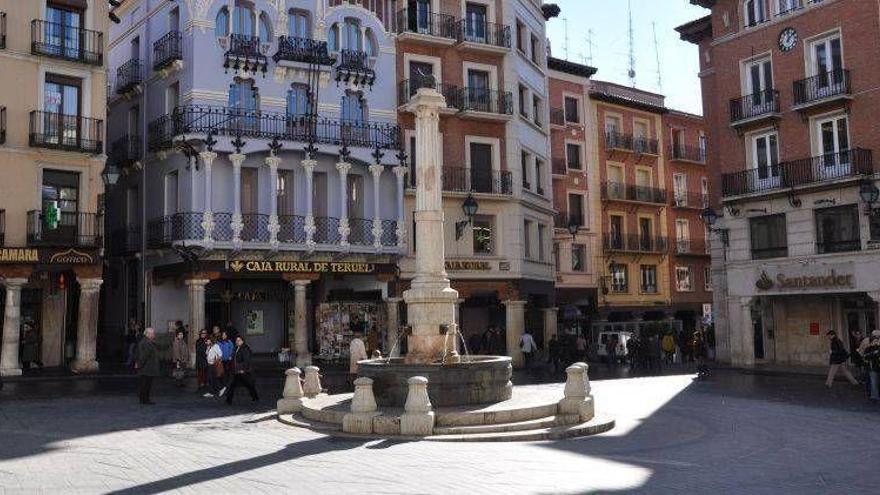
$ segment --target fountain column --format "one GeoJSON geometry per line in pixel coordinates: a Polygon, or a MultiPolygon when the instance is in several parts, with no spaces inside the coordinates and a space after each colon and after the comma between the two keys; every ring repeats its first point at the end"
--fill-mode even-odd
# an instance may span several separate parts
{"type": "Polygon", "coordinates": [[[417,250],[415,264],[415,273],[410,289],[404,292],[403,297],[407,305],[407,314],[412,333],[408,338],[407,364],[424,364],[438,361],[446,357],[446,361],[457,361],[455,304],[458,298],[458,292],[451,288],[449,279],[445,269],[444,228],[444,216],[442,208],[441,144],[439,128],[439,110],[446,107],[445,98],[433,88],[421,88],[408,105],[408,110],[415,114],[416,140],[416,208],[414,213],[417,250]]]}
{"type": "Polygon", "coordinates": [[[386,299],[388,323],[385,347],[385,351],[388,357],[400,357],[400,346],[398,345],[399,335],[399,303],[403,300],[400,298],[390,297],[386,299]]]}

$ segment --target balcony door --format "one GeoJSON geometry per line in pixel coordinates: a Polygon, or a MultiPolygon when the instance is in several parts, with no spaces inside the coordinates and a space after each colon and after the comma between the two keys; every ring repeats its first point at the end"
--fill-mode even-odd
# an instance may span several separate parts
{"type": "Polygon", "coordinates": [[[624,230],[623,225],[624,217],[620,215],[611,215],[609,218],[609,236],[610,248],[618,250],[622,250],[624,246],[623,235],[624,237],[624,230]]]}
{"type": "Polygon", "coordinates": [[[652,219],[643,217],[639,219],[639,243],[640,251],[648,252],[653,250],[653,238],[652,219]]]}
{"type": "Polygon", "coordinates": [[[42,134],[46,142],[63,146],[79,147],[81,124],[79,117],[81,110],[81,80],[47,73],[44,87],[43,124],[42,134]]]}
{"type": "Polygon", "coordinates": [[[777,187],[781,184],[780,169],[778,165],[778,138],[776,133],[760,135],[752,137],[752,167],[756,169],[755,182],[755,190],[763,190],[777,187]]]}
{"type": "Polygon", "coordinates": [[[60,245],[77,245],[80,234],[79,201],[79,187],[80,173],[55,170],[44,170],[42,182],[42,214],[39,219],[40,223],[39,230],[42,242],[60,245]]]}
{"type": "Polygon", "coordinates": [[[651,172],[647,169],[638,169],[635,171],[636,187],[636,200],[646,202],[651,202],[653,198],[651,182],[651,172]]]}
{"type": "Polygon", "coordinates": [[[750,96],[746,102],[749,106],[744,109],[744,117],[763,114],[773,110],[772,106],[774,102],[772,64],[769,59],[765,59],[757,61],[751,62],[747,65],[746,94],[750,96]]]}
{"type": "Polygon", "coordinates": [[[239,35],[250,37],[256,36],[256,16],[253,10],[239,2],[233,9],[232,26],[232,34],[239,35]]]}
{"type": "Polygon", "coordinates": [[[492,111],[489,92],[490,90],[490,75],[488,71],[474,70],[468,70],[468,86],[467,90],[468,96],[468,108],[478,111],[487,112],[492,111]]]}
{"type": "Polygon", "coordinates": [[[608,167],[608,171],[607,194],[609,199],[625,199],[625,186],[624,169],[620,166],[613,165],[608,167]]]}
{"type": "Polygon", "coordinates": [[[309,22],[308,12],[296,10],[289,13],[288,20],[288,28],[289,36],[295,38],[308,39],[312,38],[309,22]]]}
{"type": "Polygon", "coordinates": [[[240,204],[243,217],[243,227],[241,238],[245,240],[257,240],[260,221],[255,217],[258,212],[258,169],[244,166],[241,170],[240,204]]]}
{"type": "Polygon", "coordinates": [[[44,26],[45,31],[44,36],[46,45],[45,49],[54,55],[74,59],[80,59],[84,41],[81,35],[82,24],[82,11],[65,5],[49,4],[46,11],[47,22],[44,26]]]}
{"type": "Polygon", "coordinates": [[[492,160],[493,152],[492,145],[481,143],[470,143],[470,166],[471,190],[474,192],[480,192],[489,193],[493,192],[492,184],[493,166],[492,160]]]}
{"type": "Polygon", "coordinates": [[[820,177],[824,179],[848,176],[852,174],[852,165],[849,152],[848,120],[846,116],[839,116],[817,122],[820,145],[822,153],[821,166],[819,170],[820,177]]]}
{"type": "Polygon", "coordinates": [[[842,93],[842,85],[844,84],[842,71],[843,67],[841,39],[835,36],[814,42],[812,46],[813,66],[812,68],[815,76],[817,76],[816,89],[816,98],[820,99],[824,97],[842,93]]]}
{"type": "Polygon", "coordinates": [[[407,4],[408,20],[408,27],[410,31],[427,34],[439,34],[437,33],[431,33],[430,17],[431,15],[431,4],[430,0],[408,0],[407,4]]]}
{"type": "Polygon", "coordinates": [[[687,219],[676,219],[675,227],[676,229],[676,244],[678,253],[686,253],[690,252],[690,240],[689,223],[687,219]]]}
{"type": "Polygon", "coordinates": [[[488,18],[486,5],[474,3],[467,3],[466,8],[465,21],[466,19],[465,36],[467,41],[485,43],[487,39],[488,18]]]}
{"type": "Polygon", "coordinates": [[[230,125],[234,131],[255,132],[259,129],[259,119],[257,115],[259,108],[259,98],[258,91],[253,82],[249,80],[236,80],[230,87],[228,100],[229,106],[230,117],[228,125],[230,125]]]}

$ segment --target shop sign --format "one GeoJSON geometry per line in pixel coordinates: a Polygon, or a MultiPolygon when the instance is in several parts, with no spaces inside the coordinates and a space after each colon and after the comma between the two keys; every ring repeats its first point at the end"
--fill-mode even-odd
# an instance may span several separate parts
{"type": "Polygon", "coordinates": [[[357,274],[371,274],[379,272],[382,265],[371,263],[343,262],[284,261],[248,261],[236,260],[228,263],[228,269],[236,273],[327,273],[342,274],[346,273],[357,274]]]}
{"type": "Polygon", "coordinates": [[[487,261],[471,261],[447,260],[445,263],[445,269],[452,271],[486,271],[491,270],[491,264],[487,261]]]}
{"type": "Polygon", "coordinates": [[[777,289],[783,290],[788,289],[820,289],[851,288],[855,286],[853,273],[840,273],[833,269],[830,272],[816,275],[799,275],[793,276],[782,273],[777,274],[774,281],[765,271],[762,271],[755,285],[759,290],[766,291],[777,289]]]}
{"type": "Polygon", "coordinates": [[[31,264],[60,265],[87,265],[96,263],[97,257],[97,253],[93,250],[39,248],[0,248],[0,263],[31,264]]]}

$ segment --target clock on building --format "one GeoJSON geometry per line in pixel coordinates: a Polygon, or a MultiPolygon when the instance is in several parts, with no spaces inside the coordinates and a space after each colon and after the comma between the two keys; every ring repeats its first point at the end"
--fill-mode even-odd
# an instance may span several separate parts
{"type": "Polygon", "coordinates": [[[794,28],[789,27],[781,31],[778,42],[780,50],[787,52],[793,49],[796,45],[798,41],[798,34],[794,28]]]}

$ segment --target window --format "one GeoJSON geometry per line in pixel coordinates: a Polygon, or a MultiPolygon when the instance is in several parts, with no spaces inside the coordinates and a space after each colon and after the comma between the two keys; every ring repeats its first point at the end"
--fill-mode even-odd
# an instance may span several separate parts
{"type": "Polygon", "coordinates": [[[529,220],[523,220],[523,238],[524,258],[528,259],[532,259],[531,238],[531,234],[532,222],[529,220]]]}
{"type": "Polygon", "coordinates": [[[528,170],[529,168],[530,154],[522,150],[521,155],[521,163],[522,185],[523,189],[530,189],[531,187],[528,179],[529,177],[528,170]]]}
{"type": "Polygon", "coordinates": [[[565,121],[568,123],[580,123],[580,116],[579,111],[580,107],[578,99],[570,97],[565,97],[564,102],[564,107],[565,121]]]}
{"type": "Polygon", "coordinates": [[[677,173],[673,175],[673,185],[675,205],[679,207],[688,207],[687,194],[687,175],[677,173]]]}
{"type": "Polygon", "coordinates": [[[178,180],[178,171],[172,171],[165,175],[164,186],[164,215],[166,216],[175,214],[179,211],[178,180]]]}
{"type": "Polygon", "coordinates": [[[804,6],[804,0],[778,0],[778,14],[780,15],[788,13],[801,8],[804,6]]]}
{"type": "Polygon", "coordinates": [[[541,44],[540,39],[533,35],[531,37],[531,61],[540,66],[541,64],[541,44]]]}
{"type": "Polygon", "coordinates": [[[517,19],[516,24],[516,28],[517,48],[521,53],[525,54],[525,38],[526,34],[525,25],[517,19]]]}
{"type": "Polygon", "coordinates": [[[328,34],[328,50],[331,52],[336,52],[340,50],[340,35],[339,28],[338,24],[334,23],[331,27],[328,34]]]}
{"type": "Polygon", "coordinates": [[[610,288],[612,293],[624,293],[628,292],[627,265],[615,263],[612,263],[609,268],[610,274],[610,288]]]}
{"type": "Polygon", "coordinates": [[[365,32],[365,43],[364,50],[368,57],[377,57],[379,52],[378,43],[372,29],[368,28],[365,32]]]}
{"type": "Polygon", "coordinates": [[[352,174],[347,176],[347,191],[348,201],[347,206],[349,218],[364,218],[364,177],[360,175],[352,174]]]}
{"type": "Polygon", "coordinates": [[[79,119],[70,117],[78,117],[81,113],[81,80],[73,78],[51,74],[47,74],[44,87],[44,110],[42,126],[47,142],[79,147],[80,131],[79,119]]]}
{"type": "Polygon", "coordinates": [[[229,96],[229,107],[243,110],[256,111],[259,107],[259,102],[258,91],[251,80],[237,80],[230,85],[229,96]]]}
{"type": "Polygon", "coordinates": [[[848,121],[845,115],[830,118],[817,121],[819,144],[822,155],[822,167],[818,170],[820,178],[827,179],[850,176],[852,165],[850,161],[849,148],[848,121]]]}
{"type": "Polygon", "coordinates": [[[487,6],[483,4],[471,3],[467,3],[465,9],[465,26],[464,33],[466,41],[482,43],[486,43],[487,37],[488,21],[487,6]]]}
{"type": "Polygon", "coordinates": [[[140,128],[140,110],[139,106],[135,105],[130,108],[128,112],[128,126],[127,131],[130,137],[139,136],[140,134],[139,130],[140,128]]]}
{"type": "Polygon", "coordinates": [[[218,37],[225,37],[229,35],[229,13],[227,8],[223,6],[218,13],[215,20],[215,35],[218,37]]]}
{"type": "Polygon", "coordinates": [[[471,188],[474,192],[481,192],[490,193],[497,189],[493,183],[493,145],[484,143],[470,142],[470,160],[469,160],[471,188]]]}
{"type": "Polygon", "coordinates": [[[703,270],[704,284],[704,291],[712,291],[712,285],[711,266],[704,266],[703,270]]]}
{"type": "Polygon", "coordinates": [[[572,193],[568,193],[569,224],[574,224],[580,226],[584,226],[584,200],[582,194],[572,193]]]}
{"type": "Polygon", "coordinates": [[[773,131],[772,133],[757,135],[752,137],[752,167],[757,170],[757,174],[755,188],[759,190],[776,187],[780,185],[780,172],[778,164],[779,160],[778,151],[778,135],[773,131]]]}
{"type": "Polygon", "coordinates": [[[140,60],[140,42],[139,37],[134,37],[130,42],[130,59],[135,60],[140,60]]]}
{"type": "Polygon", "coordinates": [[[652,188],[652,184],[651,169],[639,168],[635,170],[636,193],[636,197],[637,201],[650,202],[654,199],[652,188]]]}
{"type": "Polygon", "coordinates": [[[690,252],[690,240],[689,223],[687,219],[679,218],[675,220],[676,247],[677,253],[685,254],[690,252]]]}
{"type": "Polygon", "coordinates": [[[272,31],[271,22],[268,17],[265,13],[261,13],[259,19],[259,38],[262,43],[270,43],[272,39],[272,31]]]}
{"type": "Polygon", "coordinates": [[[169,12],[168,20],[169,28],[169,32],[178,32],[180,29],[180,25],[179,18],[180,20],[179,12],[179,8],[174,6],[169,12]]]}
{"type": "Polygon", "coordinates": [[[277,213],[281,216],[289,216],[294,214],[294,176],[293,170],[278,170],[276,189],[277,213]]]}
{"type": "Polygon", "coordinates": [[[556,271],[561,271],[560,258],[560,253],[559,244],[554,242],[553,247],[554,265],[556,269],[556,271]]]}
{"type": "Polygon", "coordinates": [[[303,38],[307,39],[312,37],[311,32],[308,12],[304,11],[294,10],[288,14],[288,34],[290,37],[303,38]]]}
{"type": "Polygon", "coordinates": [[[288,92],[287,99],[287,114],[291,116],[303,116],[309,114],[311,111],[311,104],[309,96],[309,87],[303,84],[293,84],[288,92]]]}
{"type": "Polygon", "coordinates": [[[709,185],[707,177],[701,177],[701,192],[702,208],[709,208],[709,185]]]}
{"type": "Polygon", "coordinates": [[[575,170],[582,170],[583,166],[581,160],[582,153],[581,152],[581,145],[577,144],[567,143],[566,146],[566,150],[567,168],[575,170]]]}
{"type": "Polygon", "coordinates": [[[362,51],[362,34],[360,21],[358,19],[350,18],[346,18],[344,22],[343,37],[344,44],[343,48],[355,51],[362,51]]]}
{"type": "Polygon", "coordinates": [[[869,217],[869,223],[870,241],[880,241],[880,209],[874,208],[869,217]]]}
{"type": "Polygon", "coordinates": [[[658,292],[657,279],[657,269],[655,265],[640,265],[640,289],[642,293],[649,294],[655,294],[658,292]]]}
{"type": "Polygon", "coordinates": [[[747,0],[743,3],[745,27],[751,27],[769,20],[770,15],[767,3],[767,0],[747,0]]]}
{"type": "Polygon", "coordinates": [[[532,102],[532,118],[534,123],[538,126],[542,126],[542,121],[541,117],[542,113],[542,103],[541,99],[537,96],[533,95],[532,102]]]}
{"type": "Polygon", "coordinates": [[[623,234],[624,236],[623,223],[623,216],[619,215],[611,215],[609,218],[609,242],[612,249],[620,250],[624,248],[623,234]]]}
{"type": "Polygon", "coordinates": [[[858,205],[847,205],[820,209],[815,210],[816,226],[817,250],[819,254],[840,252],[857,251],[861,249],[858,205]]]}
{"type": "Polygon", "coordinates": [[[624,175],[624,168],[621,166],[613,165],[609,165],[607,171],[608,180],[606,193],[609,199],[626,199],[626,191],[624,175]]]}
{"type": "Polygon", "coordinates": [[[256,16],[254,12],[250,7],[239,1],[236,4],[233,10],[232,17],[232,33],[234,34],[246,36],[256,36],[256,16]]]}
{"type": "Polygon", "coordinates": [[[586,261],[585,246],[582,244],[572,244],[571,249],[571,270],[577,272],[582,272],[586,271],[586,261]]]}
{"type": "Polygon", "coordinates": [[[312,191],[313,211],[313,215],[316,217],[328,217],[328,177],[326,172],[315,172],[313,176],[313,187],[312,191]]]}
{"type": "Polygon", "coordinates": [[[546,261],[545,243],[546,237],[546,226],[542,224],[538,224],[537,234],[538,233],[537,239],[538,243],[538,261],[546,261]]]}
{"type": "Polygon", "coordinates": [[[526,87],[520,84],[518,88],[518,93],[519,111],[521,116],[528,118],[528,108],[527,99],[528,91],[526,87]]]}
{"type": "Polygon", "coordinates": [[[638,219],[639,229],[639,243],[641,251],[653,251],[654,246],[652,218],[642,217],[638,219]]]}
{"type": "Polygon", "coordinates": [[[671,131],[671,135],[672,153],[674,158],[680,158],[684,156],[684,152],[685,138],[683,129],[673,128],[671,131]]]}
{"type": "Polygon", "coordinates": [[[362,93],[354,91],[346,91],[346,92],[342,99],[341,116],[341,120],[344,122],[353,123],[364,122],[367,120],[366,109],[366,102],[363,97],[362,93]]]}
{"type": "Polygon", "coordinates": [[[759,115],[776,110],[775,105],[775,98],[771,60],[768,58],[749,62],[746,66],[747,73],[745,79],[746,86],[745,91],[745,95],[750,95],[750,97],[744,101],[741,115],[744,117],[759,115]]]}
{"type": "Polygon", "coordinates": [[[166,88],[165,97],[165,107],[166,113],[170,115],[173,111],[179,104],[179,81],[170,85],[166,88]]]}
{"type": "Polygon", "coordinates": [[[693,291],[692,276],[692,268],[689,266],[675,266],[676,285],[678,292],[689,292],[693,291]]]}
{"type": "Polygon", "coordinates": [[[700,133],[699,140],[699,144],[700,160],[704,162],[707,160],[708,139],[706,135],[700,133]]]}
{"type": "Polygon", "coordinates": [[[48,22],[44,26],[45,49],[55,55],[63,55],[64,57],[77,59],[82,55],[79,50],[83,49],[80,30],[83,26],[83,10],[60,5],[48,5],[46,11],[46,18],[48,22]]]}
{"type": "Polygon", "coordinates": [[[544,163],[543,160],[536,158],[535,161],[535,176],[536,192],[542,195],[544,194],[543,185],[544,163]]]}
{"type": "Polygon", "coordinates": [[[787,239],[786,220],[784,214],[777,214],[751,218],[749,221],[750,225],[750,234],[752,255],[752,259],[764,259],[782,257],[787,256],[787,239]]]}
{"type": "Polygon", "coordinates": [[[650,132],[649,131],[648,124],[642,121],[636,121],[633,123],[634,139],[634,148],[636,152],[653,152],[649,145],[650,132]]]}
{"type": "MultiPolygon", "coordinates": [[[[50,204],[54,205],[60,212],[55,225],[44,224],[41,230],[42,240],[68,244],[77,241],[81,233],[90,234],[91,232],[81,232],[80,221],[77,214],[79,210],[79,187],[80,177],[79,173],[56,170],[44,169],[42,173],[42,210],[46,211],[50,204]]],[[[48,219],[42,216],[44,222],[48,219]]]]}
{"type": "Polygon", "coordinates": [[[473,221],[473,250],[475,254],[492,254],[494,249],[493,228],[493,224],[492,217],[476,215],[473,221]]]}
{"type": "Polygon", "coordinates": [[[813,42],[811,52],[812,59],[811,63],[812,75],[816,76],[820,76],[818,83],[819,88],[817,90],[821,96],[826,92],[831,85],[841,82],[842,76],[840,72],[843,66],[841,38],[836,35],[813,42]]]}
{"type": "MultiPolygon", "coordinates": [[[[481,70],[468,70],[467,77],[467,89],[466,93],[467,99],[467,104],[470,109],[477,111],[490,112],[494,107],[490,93],[491,88],[490,83],[490,72],[481,70]]],[[[521,108],[521,114],[524,110],[526,106],[521,108]]]]}

